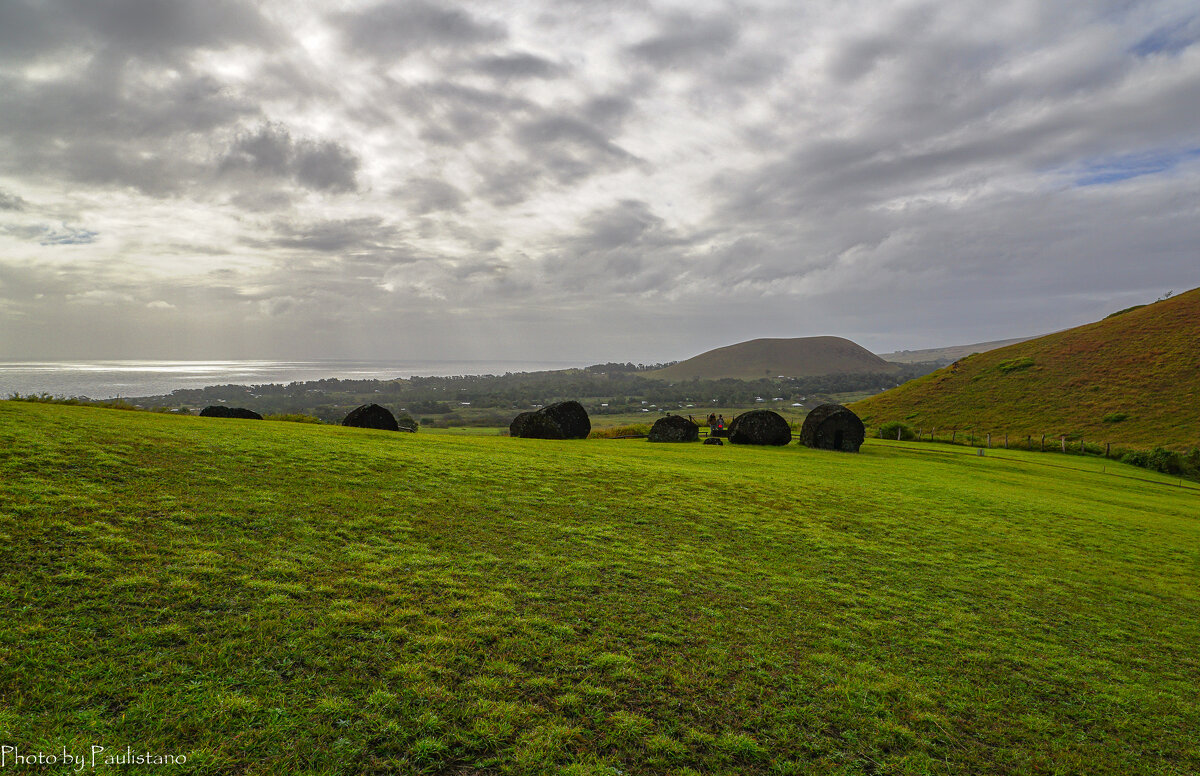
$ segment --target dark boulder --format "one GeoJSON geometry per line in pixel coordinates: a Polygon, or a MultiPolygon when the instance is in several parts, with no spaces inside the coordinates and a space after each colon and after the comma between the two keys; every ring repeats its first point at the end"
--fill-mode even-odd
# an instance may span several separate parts
{"type": "Polygon", "coordinates": [[[722,439],[712,436],[708,437],[703,443],[705,445],[710,445],[723,446],[723,443],[722,439]]]}
{"type": "Polygon", "coordinates": [[[860,418],[850,410],[842,405],[830,403],[821,405],[813,409],[805,419],[800,432],[800,443],[811,448],[852,452],[857,452],[865,439],[865,428],[860,418]]]}
{"type": "Polygon", "coordinates": [[[202,417],[232,418],[261,420],[264,418],[260,414],[249,409],[237,407],[229,407],[217,405],[213,405],[204,408],[199,414],[202,417]]]}
{"type": "Polygon", "coordinates": [[[342,426],[394,431],[398,431],[399,427],[395,418],[389,410],[377,404],[370,404],[357,407],[346,416],[342,422],[342,426]]]}
{"type": "Polygon", "coordinates": [[[787,445],[792,439],[791,430],[786,420],[777,413],[769,410],[752,410],[736,417],[730,425],[728,437],[731,443],[738,444],[771,445],[787,445]]]}
{"type": "Polygon", "coordinates": [[[578,401],[569,400],[544,407],[538,412],[553,419],[562,430],[563,438],[570,439],[585,439],[589,436],[591,429],[590,419],[586,411],[578,401]]]}
{"type": "Polygon", "coordinates": [[[563,431],[559,424],[551,417],[540,412],[523,412],[515,418],[510,425],[510,437],[541,439],[565,439],[563,431]]]}
{"type": "Polygon", "coordinates": [[[667,415],[656,420],[651,429],[648,436],[648,442],[693,442],[699,439],[699,427],[693,422],[685,417],[677,415],[667,415]]]}
{"type": "Polygon", "coordinates": [[[584,439],[590,434],[591,428],[590,420],[584,408],[577,401],[567,401],[546,406],[538,410],[519,414],[510,425],[510,436],[524,438],[553,439],[584,439]]]}
{"type": "Polygon", "coordinates": [[[510,422],[509,433],[510,437],[521,437],[523,431],[524,425],[528,418],[536,413],[533,411],[527,411],[519,414],[510,422]]]}

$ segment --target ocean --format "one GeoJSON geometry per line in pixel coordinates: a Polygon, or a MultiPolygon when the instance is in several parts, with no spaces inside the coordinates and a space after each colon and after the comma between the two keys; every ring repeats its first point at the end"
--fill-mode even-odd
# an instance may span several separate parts
{"type": "Polygon", "coordinates": [[[330,378],[353,379],[390,379],[426,376],[479,375],[552,370],[586,366],[582,363],[517,361],[365,361],[339,360],[287,361],[257,360],[221,361],[145,361],[139,360],[99,361],[0,362],[0,399],[14,394],[50,394],[57,397],[86,397],[92,399],[127,398],[168,394],[176,389],[231,384],[247,385],[300,382],[330,378]]]}

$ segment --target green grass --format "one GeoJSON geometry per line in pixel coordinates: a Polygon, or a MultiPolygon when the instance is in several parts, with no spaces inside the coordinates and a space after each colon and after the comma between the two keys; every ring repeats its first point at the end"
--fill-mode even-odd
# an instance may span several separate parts
{"type": "Polygon", "coordinates": [[[84,750],[94,744],[189,757],[161,773],[696,774],[1188,774],[1200,771],[1200,491],[1131,467],[1089,459],[992,450],[984,458],[937,446],[869,441],[858,456],[787,448],[649,444],[639,440],[555,442],[173,416],[0,401],[0,600],[0,741],[30,751],[84,750]]]}

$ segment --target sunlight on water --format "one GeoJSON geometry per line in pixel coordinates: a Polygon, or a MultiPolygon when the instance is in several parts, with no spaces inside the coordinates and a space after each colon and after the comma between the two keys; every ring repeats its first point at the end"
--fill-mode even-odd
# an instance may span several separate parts
{"type": "Polygon", "coordinates": [[[174,390],[228,384],[255,385],[329,379],[393,379],[421,376],[465,375],[562,369],[585,366],[581,363],[513,361],[360,361],[338,360],[296,361],[251,360],[243,361],[194,361],[98,360],[58,362],[0,362],[0,399],[15,393],[103,399],[167,394],[174,390]]]}

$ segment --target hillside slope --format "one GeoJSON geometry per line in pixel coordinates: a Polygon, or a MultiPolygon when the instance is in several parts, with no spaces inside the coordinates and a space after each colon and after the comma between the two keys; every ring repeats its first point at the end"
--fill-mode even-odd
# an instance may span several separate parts
{"type": "Polygon", "coordinates": [[[797,338],[761,338],[712,350],[660,370],[646,372],[647,376],[668,379],[726,378],[747,379],[782,376],[793,377],[809,377],[833,374],[888,374],[897,371],[896,367],[849,340],[832,336],[797,338]]]}
{"type": "Polygon", "coordinates": [[[950,366],[853,405],[868,424],[898,419],[923,428],[960,429],[1019,437],[1044,434],[1141,447],[1161,446],[1183,448],[1200,445],[1200,288],[1094,323],[962,359],[950,366]]]}

